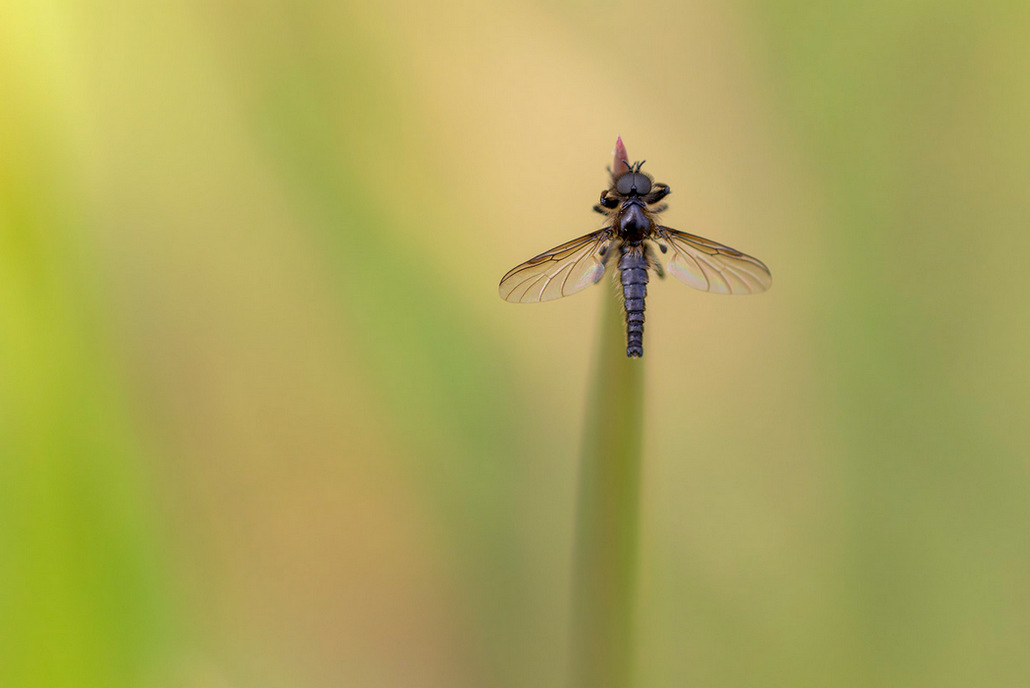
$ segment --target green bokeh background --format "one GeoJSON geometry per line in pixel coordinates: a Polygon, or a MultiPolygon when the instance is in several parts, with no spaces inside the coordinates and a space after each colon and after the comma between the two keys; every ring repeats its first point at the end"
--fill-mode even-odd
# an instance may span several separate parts
{"type": "Polygon", "coordinates": [[[667,223],[749,251],[771,265],[775,288],[759,298],[723,299],[662,281],[649,297],[637,670],[639,686],[1030,686],[1030,287],[1030,4],[1021,1],[695,2],[93,2],[13,0],[0,8],[0,685],[6,687],[559,687],[564,681],[577,458],[602,289],[534,308],[502,303],[495,283],[514,264],[599,225],[589,208],[602,187],[616,133],[673,192],[667,223]]]}

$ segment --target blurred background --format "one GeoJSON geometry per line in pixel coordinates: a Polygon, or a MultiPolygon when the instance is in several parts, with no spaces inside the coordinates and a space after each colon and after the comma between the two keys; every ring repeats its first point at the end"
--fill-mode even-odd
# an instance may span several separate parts
{"type": "Polygon", "coordinates": [[[0,8],[0,684],[6,687],[563,686],[578,452],[603,288],[541,306],[512,306],[497,297],[498,278],[523,259],[601,226],[593,212],[617,134],[672,193],[667,223],[753,253],[772,268],[775,287],[762,297],[723,299],[668,281],[652,285],[646,337],[646,424],[637,652],[639,686],[1024,686],[1030,684],[1030,307],[1024,259],[1030,249],[1030,5],[1022,1],[692,2],[93,2],[14,0],[0,8]]]}

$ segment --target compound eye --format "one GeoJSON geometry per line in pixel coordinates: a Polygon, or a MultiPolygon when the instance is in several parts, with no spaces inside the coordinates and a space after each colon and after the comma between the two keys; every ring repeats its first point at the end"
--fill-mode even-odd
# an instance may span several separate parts
{"type": "Polygon", "coordinates": [[[619,178],[616,184],[616,188],[619,193],[623,195],[627,195],[634,193],[641,195],[649,193],[651,186],[649,178],[642,174],[634,172],[628,172],[619,178]]]}
{"type": "Polygon", "coordinates": [[[619,193],[623,195],[629,195],[632,189],[634,182],[633,177],[634,179],[635,174],[631,172],[622,175],[617,181],[616,188],[619,193]]]}
{"type": "Polygon", "coordinates": [[[649,193],[651,189],[651,181],[647,176],[637,173],[635,182],[637,194],[644,195],[649,193]]]}

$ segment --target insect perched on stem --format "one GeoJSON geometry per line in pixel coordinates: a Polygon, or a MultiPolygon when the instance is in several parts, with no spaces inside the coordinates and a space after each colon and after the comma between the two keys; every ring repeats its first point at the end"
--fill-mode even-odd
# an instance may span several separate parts
{"type": "Polygon", "coordinates": [[[614,263],[620,272],[627,331],[627,357],[639,357],[643,355],[642,337],[649,268],[663,279],[666,269],[679,280],[696,289],[722,294],[752,294],[764,291],[771,286],[771,273],[761,261],[722,244],[658,224],[656,217],[668,207],[662,201],[671,192],[667,184],[657,183],[641,170],[643,161],[631,165],[622,159],[625,169],[612,174],[611,187],[603,191],[594,210],[608,217],[609,223],[604,228],[556,247],[531,259],[509,271],[500,281],[499,294],[506,302],[531,303],[551,300],[576,293],[599,281],[610,263],[614,263]]]}

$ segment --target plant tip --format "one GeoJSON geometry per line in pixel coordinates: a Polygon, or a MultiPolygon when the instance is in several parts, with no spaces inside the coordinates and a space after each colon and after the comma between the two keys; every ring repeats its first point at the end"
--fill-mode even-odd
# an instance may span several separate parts
{"type": "Polygon", "coordinates": [[[614,177],[618,176],[621,170],[628,165],[628,155],[624,144],[620,136],[618,136],[613,154],[613,165],[611,169],[614,177]]]}

